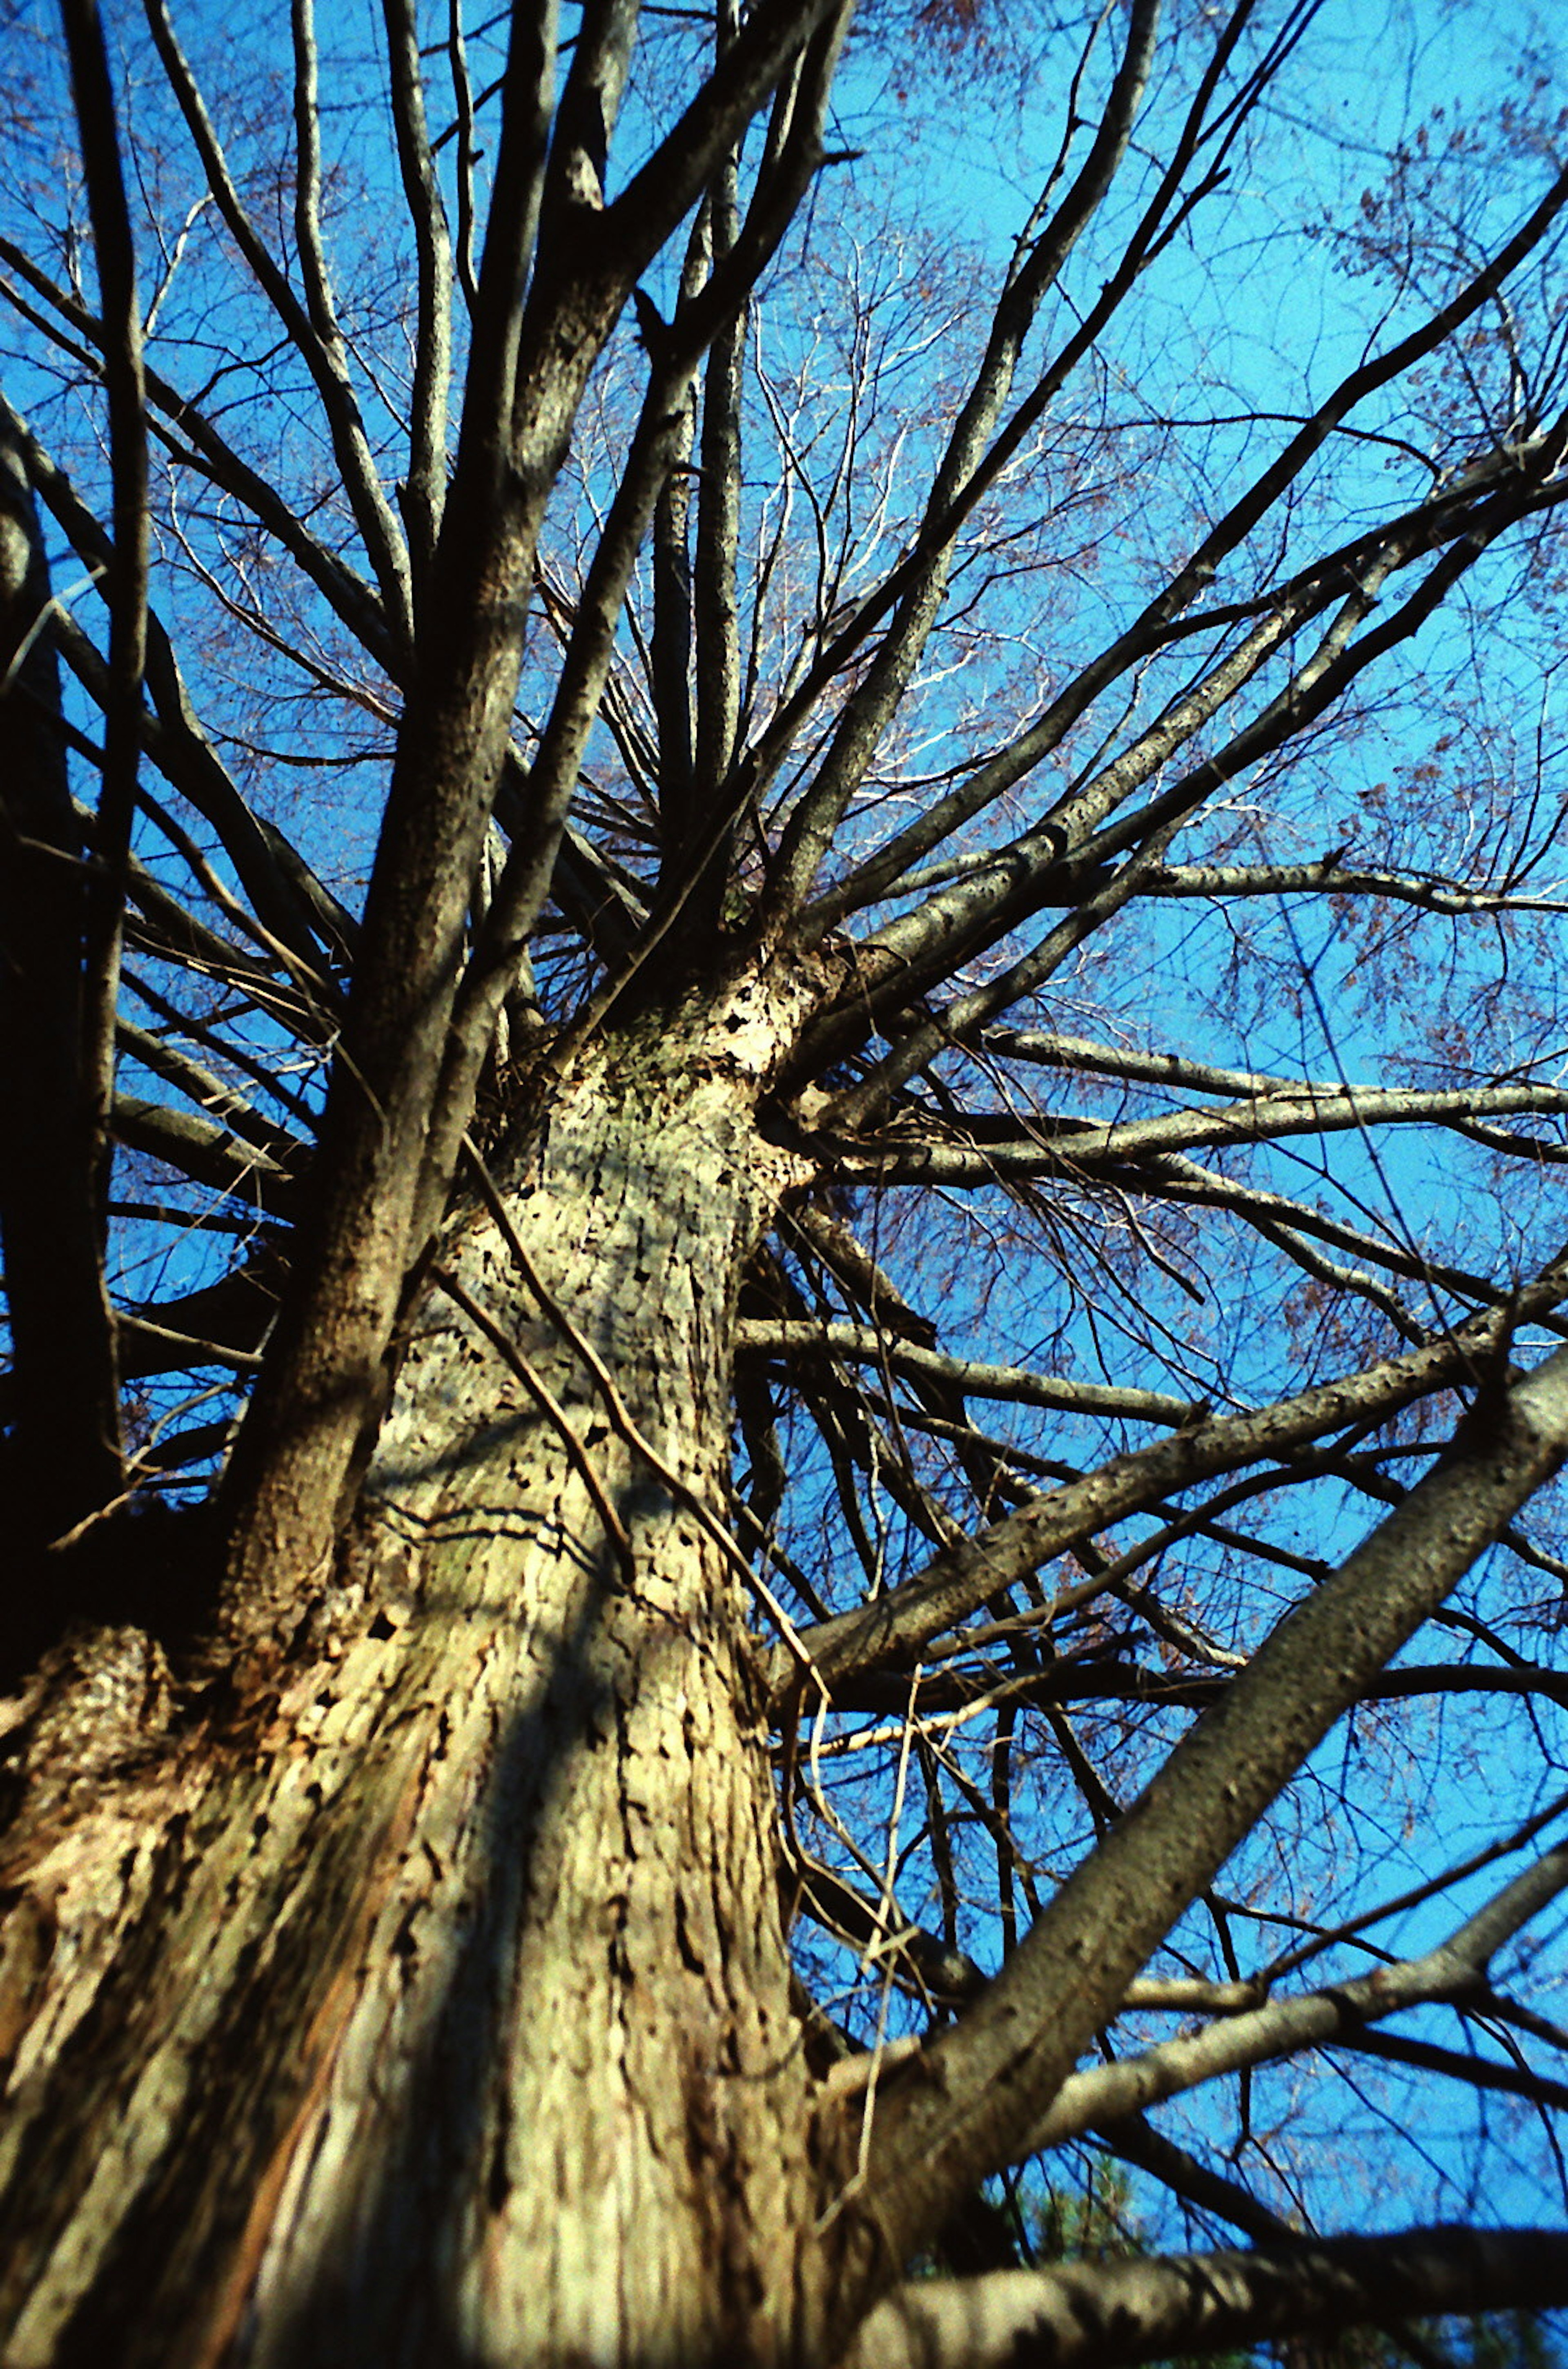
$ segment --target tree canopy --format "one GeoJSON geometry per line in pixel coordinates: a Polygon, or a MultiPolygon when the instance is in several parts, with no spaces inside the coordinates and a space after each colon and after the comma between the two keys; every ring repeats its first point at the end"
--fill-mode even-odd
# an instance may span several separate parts
{"type": "Polygon", "coordinates": [[[10,14],[0,213],[0,1208],[10,1365],[0,1379],[6,1767],[0,2308],[14,2362],[1051,2362],[1183,2358],[1362,2326],[1421,2363],[1442,2315],[1568,2306],[1562,1982],[1568,1278],[1568,841],[1558,692],[1568,500],[1568,118],[1521,15],[1414,8],[1379,27],[1332,0],[1072,8],[796,1],[382,6],[280,20],[71,0],[10,14]],[[1116,2164],[1153,2253],[1054,2268],[1035,2261],[1036,2160],[1116,2164]]]}

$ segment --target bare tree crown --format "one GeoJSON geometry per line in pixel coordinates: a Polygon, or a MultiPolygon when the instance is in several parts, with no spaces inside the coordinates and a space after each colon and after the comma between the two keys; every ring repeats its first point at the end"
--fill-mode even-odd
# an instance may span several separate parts
{"type": "Polygon", "coordinates": [[[0,1482],[19,1579],[0,1624],[11,1786],[0,2011],[7,2361],[1146,2361],[1373,2323],[1421,2362],[1433,2314],[1568,2306],[1566,2219],[1554,1911],[1565,1885],[1561,1464],[1568,1449],[1563,788],[1554,714],[1568,488],[1564,137],[1546,73],[1489,61],[1494,27],[1376,33],[1413,120],[1347,78],[1361,17],[1320,0],[1088,13],[776,0],[290,11],[288,28],[63,0],[60,25],[17,17],[0,201],[0,1220],[8,1329],[0,1482]],[[1047,2180],[1111,2157],[1142,2237],[1230,2249],[1052,2271],[1034,2260],[1047,2180]]]}

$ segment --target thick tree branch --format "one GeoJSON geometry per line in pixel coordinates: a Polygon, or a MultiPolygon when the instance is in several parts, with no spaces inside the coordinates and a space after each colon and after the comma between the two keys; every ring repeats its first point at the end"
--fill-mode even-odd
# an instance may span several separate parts
{"type": "Polygon", "coordinates": [[[1203,1410],[1171,1394],[1036,1374],[1027,1370],[945,1356],[868,1327],[753,1319],[737,1323],[737,1352],[776,1355],[796,1363],[841,1360],[873,1366],[897,1375],[953,1384],[967,1394],[1004,1402],[1112,1415],[1182,1427],[1203,1410]]]}
{"type": "Polygon", "coordinates": [[[108,398],[112,538],[104,587],[109,611],[109,680],[94,864],[87,876],[83,971],[84,1080],[92,1103],[91,1188],[104,1235],[111,1164],[110,1123],[114,1098],[115,1026],[139,756],[139,724],[146,652],[149,545],[147,427],[134,248],[120,158],[115,104],[97,0],[63,0],[63,16],[92,228],[104,337],[104,372],[108,398]]]}
{"type": "MultiPolygon", "coordinates": [[[[836,1677],[873,1670],[919,1649],[970,1615],[1003,1587],[1110,1523],[1199,1481],[1256,1462],[1289,1459],[1306,1445],[1348,1427],[1379,1422],[1436,1390],[1473,1379],[1507,1345],[1515,1319],[1480,1316],[1442,1339],[1253,1412],[1218,1417],[1121,1457],[1025,1505],[942,1556],[876,1603],[847,1613],[802,1635],[816,1673],[830,1688],[836,1677]]],[[[1562,1287],[1555,1267],[1526,1292],[1529,1309],[1556,1306],[1562,1287]]],[[[774,1656],[774,1688],[786,1692],[796,1680],[796,1665],[774,1656]]]]}
{"type": "Polygon", "coordinates": [[[1375,2237],[1305,2240],[1241,2251],[996,2272],[967,2282],[927,2282],[904,2287],[873,2311],[846,2357],[845,2369],[1107,2369],[1187,2353],[1250,2348],[1276,2336],[1322,2335],[1401,2316],[1425,2317],[1557,2308],[1568,2302],[1568,2231],[1444,2226],[1375,2237]]]}
{"type": "Polygon", "coordinates": [[[1303,895],[1373,897],[1446,917],[1509,912],[1561,913],[1568,910],[1568,899],[1460,884],[1415,874],[1404,875],[1341,860],[1300,864],[1280,863],[1262,865],[1186,864],[1160,866],[1141,880],[1139,894],[1153,898],[1231,899],[1240,898],[1303,895]]]}
{"type": "Polygon", "coordinates": [[[1484,1547],[1568,1457],[1568,1350],[1561,1350],[1518,1382],[1488,1384],[1442,1461],[1333,1576],[1292,1610],[1218,1705],[1190,1731],[1133,1808],[1066,1883],[987,1993],[885,2097],[874,2136],[866,2197],[879,2238],[899,2260],[984,2172],[1008,2158],[1060,2089],[1076,2059],[1148,1954],[1363,1688],[1443,1600],[1484,1547]]]}
{"type": "Polygon", "coordinates": [[[1024,2156],[1048,2148],[1089,2129],[1109,2124],[1205,2082],[1317,2045],[1356,2045],[1365,2028],[1413,2006],[1438,2001],[1486,2003],[1486,1972],[1495,1952],[1568,1887],[1568,1847],[1558,1846],[1510,1881],[1437,1947],[1418,1958],[1379,1964],[1370,1974],[1335,1981],[1315,1992],[1270,1997],[1256,2008],[1218,2020],[1192,2038],[1178,2038],[1068,2077],[1020,2150],[1024,2156]]]}
{"type": "MultiPolygon", "coordinates": [[[[515,324],[541,192],[553,44],[550,26],[513,17],[501,143],[457,459],[435,560],[430,623],[422,646],[419,695],[406,707],[367,906],[352,1001],[323,1125],[315,1207],[302,1239],[297,1278],[226,1470],[224,1517],[232,1546],[225,1618],[254,1631],[324,1569],[382,1412],[390,1336],[406,1279],[443,1203],[471,1109],[477,1028],[448,1055],[447,1040],[475,878],[509,733],[538,532],[590,369],[638,272],[721,154],[828,11],[828,0],[806,12],[771,3],[758,9],[670,140],[575,246],[566,279],[540,273],[515,324]]],[[[629,565],[631,531],[655,489],[646,467],[636,473],[603,563],[609,578],[629,565]]],[[[742,280],[767,258],[797,203],[804,179],[730,258],[742,280]]],[[[513,851],[529,903],[536,859],[553,862],[561,819],[549,800],[536,833],[513,851]]],[[[574,735],[591,696],[592,666],[560,702],[574,735]]],[[[688,351],[671,350],[666,366],[689,373],[713,325],[692,324],[688,351]]],[[[490,921],[499,932],[517,922],[520,903],[504,882],[490,921]]],[[[844,19],[822,33],[822,106],[844,19]]],[[[808,121],[796,169],[808,178],[818,151],[808,121]]],[[[501,999],[513,973],[497,962],[488,976],[501,999]]],[[[658,445],[663,416],[647,424],[644,441],[658,445]]],[[[589,623],[602,635],[604,605],[589,623]]]]}
{"type": "MultiPolygon", "coordinates": [[[[693,802],[697,814],[715,810],[733,759],[739,715],[740,682],[738,569],[741,492],[741,372],[746,312],[738,306],[731,322],[719,329],[710,351],[702,384],[701,452],[693,573],[694,692],[693,802]]],[[[709,236],[715,268],[735,249],[739,226],[738,159],[733,148],[719,166],[708,198],[709,236]]],[[[738,37],[737,0],[717,0],[715,40],[723,51],[738,37]]]]}
{"type": "Polygon", "coordinates": [[[0,407],[0,1104],[10,1116],[0,1129],[0,1232],[17,1393],[11,1412],[13,1452],[5,1477],[7,1517],[24,1551],[63,1535],[118,1494],[122,1484],[114,1332],[104,1275],[96,1107],[84,1038],[83,957],[86,923],[86,887],[59,725],[60,679],[47,620],[52,593],[22,442],[12,433],[13,415],[0,407]]]}
{"type": "Polygon", "coordinates": [[[413,566],[416,622],[435,548],[446,492],[446,438],[451,370],[452,262],[446,214],[429,140],[414,0],[383,0],[394,123],[404,194],[415,236],[418,274],[409,462],[403,503],[413,566]]]}
{"type": "Polygon", "coordinates": [[[1098,828],[1115,806],[1153,775],[1148,748],[1141,742],[998,858],[993,869],[972,875],[867,940],[857,954],[863,979],[854,1003],[819,1028],[812,1049],[818,1061],[861,1040],[868,1018],[888,1000],[899,1004],[997,943],[1046,902],[1045,887],[1068,849],[1097,885],[1041,940],[998,977],[959,997],[940,1017],[919,1024],[864,1080],[833,1104],[839,1124],[861,1124],[941,1052],[1040,988],[1129,900],[1163,856],[1177,829],[1213,794],[1302,734],[1386,653],[1419,632],[1492,541],[1527,509],[1559,501],[1568,490],[1556,474],[1565,430],[1560,427],[1535,459],[1535,469],[1518,503],[1501,496],[1482,507],[1405,598],[1361,632],[1388,578],[1438,539],[1404,521],[1390,533],[1387,547],[1364,572],[1310,655],[1256,715],[1219,750],[1124,819],[1098,828]]]}

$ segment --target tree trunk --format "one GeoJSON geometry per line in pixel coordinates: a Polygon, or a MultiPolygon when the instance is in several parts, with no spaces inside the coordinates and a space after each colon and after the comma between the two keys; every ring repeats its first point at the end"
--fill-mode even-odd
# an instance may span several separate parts
{"type": "Polygon", "coordinates": [[[793,2358],[817,2316],[809,2079],[789,2008],[770,1778],[738,1571],[694,1504],[723,1509],[728,1428],[727,1333],[742,1260],[793,1171],[750,1123],[757,1083],[791,1032],[773,990],[751,983],[712,1013],[647,1022],[565,1061],[499,1166],[507,1207],[539,1277],[614,1379],[618,1409],[533,1295],[488,1214],[459,1224],[420,1302],[353,1537],[282,1654],[258,1644],[195,1696],[173,1684],[155,1646],[127,1629],[72,1640],[17,1711],[23,1803],[8,1841],[0,2036],[11,2057],[0,2181],[0,2352],[10,2369],[74,2364],[391,2364],[771,2363],[793,2358]],[[626,1440],[627,1417],[683,1485],[676,1492],[626,1440]],[[464,1304],[466,1299],[516,1345],[509,1364],[464,1304]]]}

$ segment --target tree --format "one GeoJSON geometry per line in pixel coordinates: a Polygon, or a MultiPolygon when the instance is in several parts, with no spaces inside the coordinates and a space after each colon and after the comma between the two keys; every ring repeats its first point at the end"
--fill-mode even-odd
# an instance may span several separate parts
{"type": "Polygon", "coordinates": [[[8,1680],[0,2306],[12,2364],[1140,2360],[1454,2313],[1568,2306],[1568,2232],[1474,2209],[1372,2235],[1320,2125],[1423,2080],[1414,2133],[1474,2100],[1473,2125],[1428,2160],[1443,2195],[1562,2104],[1541,1925],[1568,1880],[1551,1659],[1568,1384],[1553,1173],[1564,1158],[1551,735],[1519,722],[1562,585],[1562,136],[1532,82],[1473,125],[1410,132],[1360,205],[1253,259],[1254,195],[1322,66],[1312,0],[1013,27],[973,10],[876,19],[857,48],[837,0],[636,13],[628,0],[426,18],[402,0],[320,49],[308,0],[271,31],[63,1],[63,44],[17,17],[4,234],[0,976],[8,1680]],[[992,2184],[1042,2151],[1092,2143],[1245,2250],[1028,2268],[992,2184]],[[898,144],[951,116],[950,41],[998,78],[1040,51],[1021,152],[1041,168],[991,292],[898,144]],[[1242,369],[1300,252],[1324,258],[1311,349],[1242,369]],[[1333,2050],[1340,2089],[1276,2097],[1267,2072],[1333,2050]],[[1145,2110],[1195,2096],[1183,2141],[1145,2110]]]}

